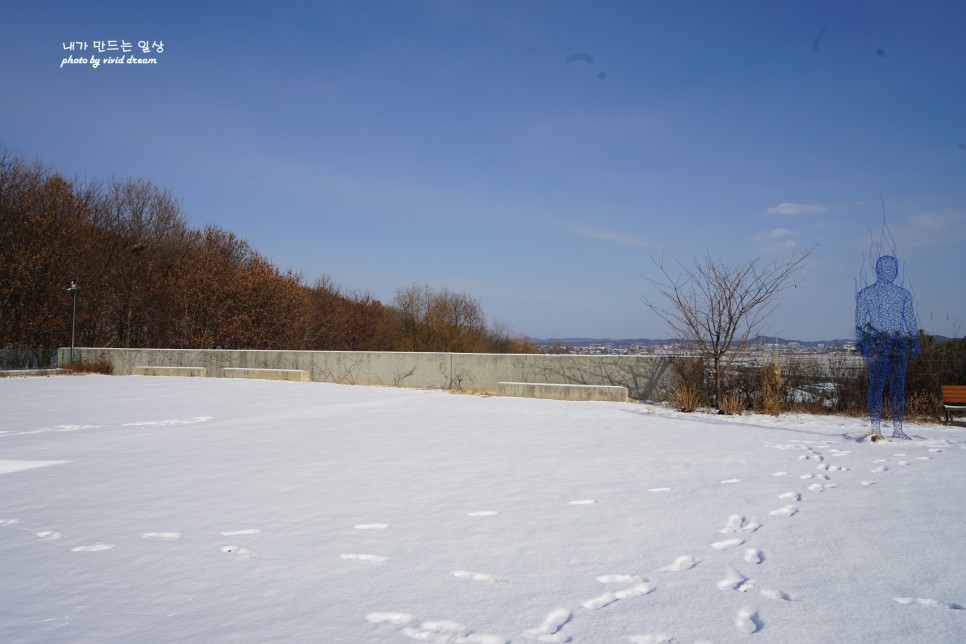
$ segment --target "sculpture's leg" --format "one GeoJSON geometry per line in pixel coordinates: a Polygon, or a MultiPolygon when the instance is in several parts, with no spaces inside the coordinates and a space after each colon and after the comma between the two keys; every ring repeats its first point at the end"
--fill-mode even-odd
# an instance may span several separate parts
{"type": "Polygon", "coordinates": [[[904,340],[895,341],[895,348],[891,352],[889,380],[890,394],[890,409],[892,417],[893,431],[893,438],[911,440],[903,431],[903,425],[905,406],[905,378],[908,361],[908,351],[904,340]]]}
{"type": "Polygon", "coordinates": [[[867,395],[867,401],[870,421],[873,435],[873,439],[882,439],[880,428],[885,380],[884,366],[887,362],[878,353],[872,352],[867,356],[868,376],[869,385],[867,395]]]}

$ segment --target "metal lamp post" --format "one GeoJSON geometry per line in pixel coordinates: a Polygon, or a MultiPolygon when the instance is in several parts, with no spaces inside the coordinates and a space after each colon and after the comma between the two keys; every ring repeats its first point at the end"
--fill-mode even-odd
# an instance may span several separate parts
{"type": "Polygon", "coordinates": [[[77,286],[75,282],[71,281],[70,287],[66,290],[72,294],[73,304],[71,331],[71,347],[70,362],[74,363],[75,330],[76,318],[77,292],[77,286]]]}

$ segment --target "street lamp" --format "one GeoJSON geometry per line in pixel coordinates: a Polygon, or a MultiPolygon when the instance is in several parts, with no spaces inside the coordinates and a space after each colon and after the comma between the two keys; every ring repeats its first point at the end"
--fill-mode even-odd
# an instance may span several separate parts
{"type": "Polygon", "coordinates": [[[74,361],[75,331],[76,316],[77,296],[77,286],[75,282],[71,281],[70,287],[65,289],[72,294],[73,304],[71,331],[71,349],[70,360],[72,364],[74,361]]]}

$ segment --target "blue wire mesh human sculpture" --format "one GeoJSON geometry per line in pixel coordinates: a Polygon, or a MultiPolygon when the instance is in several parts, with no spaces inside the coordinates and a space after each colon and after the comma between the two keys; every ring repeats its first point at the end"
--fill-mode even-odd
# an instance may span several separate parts
{"type": "Polygon", "coordinates": [[[881,439],[881,421],[884,388],[887,382],[889,386],[890,415],[892,419],[894,438],[909,439],[902,429],[905,405],[905,377],[911,345],[912,354],[918,357],[920,353],[918,326],[910,292],[904,288],[893,284],[898,274],[898,261],[893,255],[883,255],[877,261],[875,267],[877,282],[860,290],[856,297],[855,325],[858,349],[867,359],[869,383],[867,399],[874,440],[881,439]]]}

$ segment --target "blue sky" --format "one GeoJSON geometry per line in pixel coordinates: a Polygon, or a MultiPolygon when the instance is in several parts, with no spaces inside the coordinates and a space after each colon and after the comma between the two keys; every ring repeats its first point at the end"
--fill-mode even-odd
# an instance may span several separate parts
{"type": "Polygon", "coordinates": [[[348,2],[112,3],[21,3],[5,8],[0,27],[3,99],[0,103],[0,141],[20,156],[40,159],[68,177],[145,177],[179,197],[193,225],[217,224],[243,237],[281,268],[300,271],[308,284],[325,273],[344,286],[391,302],[396,289],[414,281],[466,292],[479,300],[487,316],[533,337],[668,337],[668,329],[640,300],[656,293],[643,277],[656,275],[650,256],[686,262],[705,253],[732,264],[759,257],[765,262],[816,246],[799,286],[785,294],[764,330],[789,338],[828,339],[851,336],[857,279],[882,222],[883,201],[906,284],[914,291],[922,326],[932,333],[963,335],[966,307],[962,284],[966,225],[966,4],[951,2],[772,2],[364,1],[348,2]],[[114,55],[63,50],[64,41],[127,40],[137,49],[138,40],[164,41],[155,65],[61,65],[63,57],[114,55]]]}

